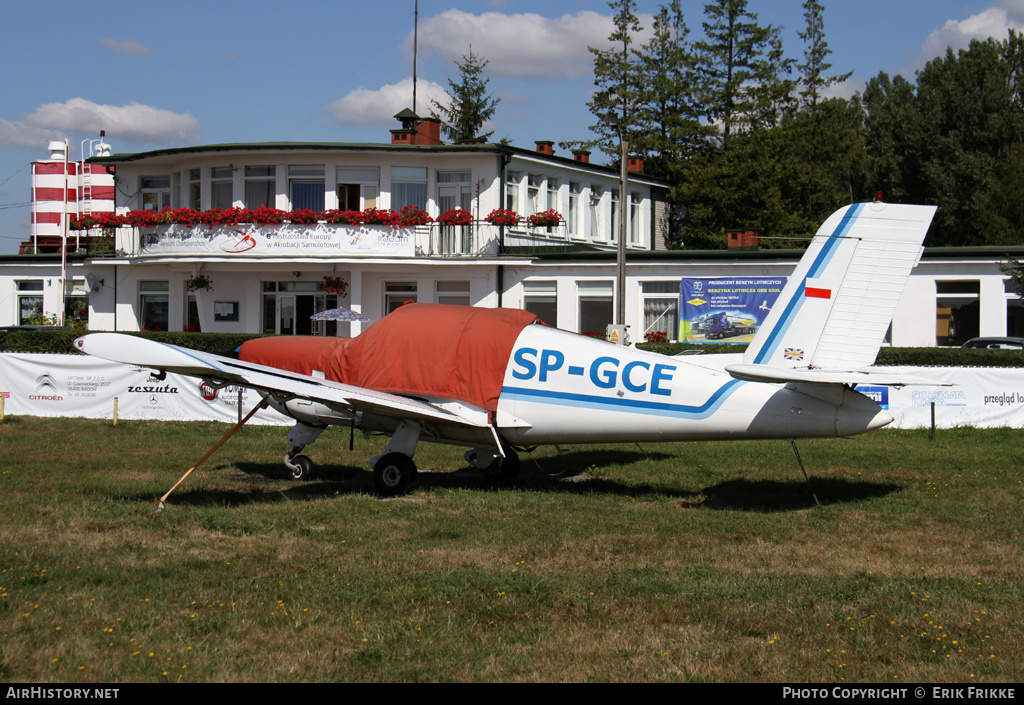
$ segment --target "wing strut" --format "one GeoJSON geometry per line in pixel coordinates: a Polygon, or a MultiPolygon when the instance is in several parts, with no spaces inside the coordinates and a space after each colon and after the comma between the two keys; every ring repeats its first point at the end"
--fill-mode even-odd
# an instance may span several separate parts
{"type": "Polygon", "coordinates": [[[157,512],[162,511],[165,506],[164,502],[175,489],[196,469],[219,449],[232,436],[261,409],[268,405],[268,396],[263,396],[260,402],[219,441],[193,466],[189,469],[169,491],[157,500],[157,512]]]}

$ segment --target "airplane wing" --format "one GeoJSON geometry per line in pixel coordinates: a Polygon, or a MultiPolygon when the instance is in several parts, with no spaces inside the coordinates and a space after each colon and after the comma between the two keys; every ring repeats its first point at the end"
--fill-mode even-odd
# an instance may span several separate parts
{"type": "Polygon", "coordinates": [[[76,339],[75,345],[78,350],[103,359],[250,388],[285,399],[300,398],[321,402],[331,406],[374,413],[385,416],[429,422],[437,422],[472,428],[489,428],[485,418],[469,418],[426,402],[242,361],[133,336],[114,333],[92,333],[76,339]]]}
{"type": "Polygon", "coordinates": [[[854,370],[796,368],[778,368],[755,364],[726,365],[725,370],[733,377],[739,380],[767,383],[803,383],[856,385],[861,384],[869,384],[891,386],[921,385],[934,386],[950,386],[948,383],[886,371],[866,369],[854,370]]]}

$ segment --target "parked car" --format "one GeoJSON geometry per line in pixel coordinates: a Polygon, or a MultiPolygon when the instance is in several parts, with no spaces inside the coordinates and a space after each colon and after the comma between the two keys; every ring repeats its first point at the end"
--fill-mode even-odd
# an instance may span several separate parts
{"type": "Polygon", "coordinates": [[[980,337],[973,338],[964,343],[961,347],[968,348],[1003,349],[1020,350],[1024,349],[1024,337],[980,337]]]}

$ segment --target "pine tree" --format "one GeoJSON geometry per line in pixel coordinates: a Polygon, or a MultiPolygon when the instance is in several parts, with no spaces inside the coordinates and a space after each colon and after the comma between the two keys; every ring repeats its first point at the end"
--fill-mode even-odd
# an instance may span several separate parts
{"type": "Polygon", "coordinates": [[[448,79],[449,88],[446,93],[448,99],[445,104],[432,100],[431,115],[442,122],[442,132],[452,143],[476,139],[486,140],[492,135],[493,131],[481,134],[480,130],[493,115],[500,100],[487,93],[488,78],[482,73],[489,62],[473,52],[471,45],[467,54],[463,55],[461,62],[455,62],[459,70],[459,80],[448,79]]]}
{"type": "Polygon", "coordinates": [[[802,103],[801,107],[815,114],[819,103],[823,98],[823,92],[830,87],[846,80],[852,75],[852,71],[844,74],[831,76],[827,75],[832,66],[827,60],[830,53],[824,31],[823,8],[819,0],[805,0],[803,7],[805,11],[805,30],[798,35],[805,43],[804,62],[796,66],[801,75],[799,93],[802,103]]]}
{"type": "Polygon", "coordinates": [[[619,153],[618,142],[620,129],[625,130],[626,138],[633,141],[633,111],[639,92],[637,62],[637,52],[633,47],[635,35],[642,30],[637,16],[635,0],[619,0],[607,3],[615,12],[613,20],[615,29],[609,37],[614,46],[610,49],[604,50],[588,47],[594,58],[594,81],[597,89],[588,105],[591,111],[598,119],[598,124],[590,127],[598,136],[596,146],[611,156],[618,158],[619,153]],[[614,126],[614,121],[619,121],[619,128],[614,126]]]}
{"type": "Polygon", "coordinates": [[[638,89],[633,111],[633,137],[631,143],[631,152],[644,156],[646,173],[667,179],[682,159],[698,151],[707,133],[707,128],[700,123],[699,108],[693,100],[695,79],[692,54],[686,40],[689,30],[685,23],[680,0],[672,0],[668,6],[662,6],[652,25],[653,37],[638,52],[636,67],[638,89]]]}
{"type": "Polygon", "coordinates": [[[709,120],[719,125],[718,140],[722,149],[728,151],[732,137],[745,129],[756,110],[755,94],[769,70],[766,65],[771,42],[775,33],[771,27],[763,27],[757,23],[757,16],[747,11],[747,0],[716,0],[705,5],[706,21],[702,24],[708,40],[695,43],[696,66],[700,82],[699,96],[709,120]]]}

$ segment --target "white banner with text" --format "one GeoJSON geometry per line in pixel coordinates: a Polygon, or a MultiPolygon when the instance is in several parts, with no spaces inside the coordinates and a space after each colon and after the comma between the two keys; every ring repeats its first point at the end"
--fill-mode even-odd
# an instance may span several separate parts
{"type": "MultiPolygon", "coordinates": [[[[240,407],[243,416],[261,401],[255,391],[233,386],[213,389],[198,379],[169,373],[164,379],[157,379],[149,369],[106,361],[87,356],[73,355],[0,353],[0,394],[4,394],[4,414],[52,417],[113,418],[115,397],[117,401],[117,418],[128,420],[200,420],[233,423],[239,420],[240,407]]],[[[259,411],[248,423],[267,425],[289,425],[295,422],[268,407],[259,411]]]]}
{"type": "MultiPolygon", "coordinates": [[[[0,393],[4,394],[5,414],[56,417],[112,418],[115,397],[118,401],[118,419],[237,421],[243,415],[261,400],[257,392],[233,386],[213,389],[194,378],[171,374],[158,381],[148,369],[74,355],[0,353],[0,393]]],[[[933,403],[936,428],[950,428],[962,426],[1024,428],[1024,368],[889,367],[879,369],[937,381],[935,386],[892,387],[859,385],[857,389],[873,399],[894,416],[893,429],[930,427],[933,403]]],[[[270,408],[259,411],[250,423],[269,425],[291,425],[293,421],[270,408]]]]}

